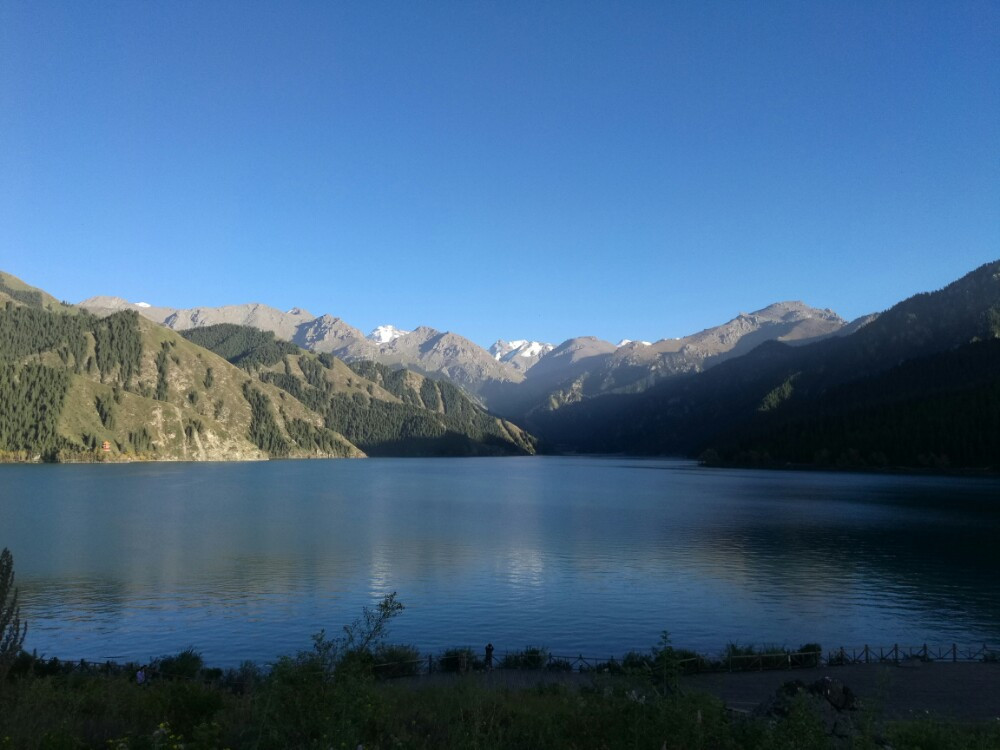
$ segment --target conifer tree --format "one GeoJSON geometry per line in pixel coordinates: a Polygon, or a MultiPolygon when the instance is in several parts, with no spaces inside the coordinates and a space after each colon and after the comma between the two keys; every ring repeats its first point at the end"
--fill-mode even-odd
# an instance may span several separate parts
{"type": "Polygon", "coordinates": [[[21,651],[28,624],[21,623],[17,589],[13,587],[14,578],[12,553],[5,547],[0,554],[0,681],[4,678],[13,661],[21,651]]]}

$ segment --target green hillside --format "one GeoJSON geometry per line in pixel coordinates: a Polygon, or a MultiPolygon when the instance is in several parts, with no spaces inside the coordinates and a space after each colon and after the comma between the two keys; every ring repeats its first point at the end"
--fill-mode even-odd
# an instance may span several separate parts
{"type": "Polygon", "coordinates": [[[8,301],[38,309],[43,309],[53,312],[59,312],[69,314],[77,314],[77,308],[65,302],[61,302],[42,290],[31,286],[14,276],[0,271],[0,308],[8,301]]]}
{"type": "Polygon", "coordinates": [[[344,436],[371,456],[429,456],[533,454],[534,439],[512,423],[499,419],[477,406],[456,387],[406,370],[394,370],[368,361],[347,365],[331,355],[309,353],[258,329],[226,324],[183,331],[183,337],[210,349],[255,375],[260,382],[276,387],[322,417],[324,427],[344,436]]]}
{"type": "Polygon", "coordinates": [[[0,312],[0,453],[5,460],[87,461],[143,460],[241,460],[273,457],[360,456],[364,453],[349,441],[325,427],[322,418],[275,386],[260,382],[222,358],[128,311],[100,319],[84,312],[68,316],[10,298],[0,312]]]}

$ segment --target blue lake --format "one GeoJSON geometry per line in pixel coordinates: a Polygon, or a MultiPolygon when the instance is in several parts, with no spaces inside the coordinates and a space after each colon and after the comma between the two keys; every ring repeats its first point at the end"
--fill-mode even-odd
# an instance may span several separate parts
{"type": "Polygon", "coordinates": [[[649,648],[666,629],[675,645],[715,654],[727,643],[852,645],[1000,643],[1000,481],[995,479],[715,470],[680,461],[609,458],[534,457],[501,459],[386,459],[215,464],[146,464],[103,466],[0,466],[0,545],[13,551],[29,650],[70,659],[146,659],[194,645],[212,665],[232,665],[249,658],[264,663],[310,646],[310,635],[324,628],[332,634],[385,594],[394,591],[407,608],[393,625],[389,639],[435,653],[448,646],[496,644],[498,654],[531,644],[546,646],[558,654],[603,657],[649,648]]]}

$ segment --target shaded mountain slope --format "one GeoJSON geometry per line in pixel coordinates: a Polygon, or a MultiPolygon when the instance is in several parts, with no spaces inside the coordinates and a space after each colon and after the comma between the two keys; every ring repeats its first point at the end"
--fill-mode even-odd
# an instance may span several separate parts
{"type": "Polygon", "coordinates": [[[909,360],[886,371],[825,390],[812,400],[793,402],[778,410],[779,401],[765,397],[761,418],[719,435],[703,456],[708,463],[756,465],[778,463],[852,467],[918,466],[932,468],[970,467],[1000,469],[1000,339],[970,343],[948,351],[909,360]]]}
{"type": "Polygon", "coordinates": [[[483,394],[491,408],[525,424],[532,424],[536,414],[610,393],[638,393],[675,376],[703,371],[750,351],[766,341],[779,341],[795,345],[817,341],[861,326],[868,318],[848,327],[844,320],[830,310],[817,309],[796,301],[773,304],[749,314],[742,313],[728,322],[682,338],[661,340],[653,343],[629,342],[619,346],[591,337],[570,339],[543,356],[527,373],[523,383],[493,382],[484,387],[483,394]]]}
{"type": "MultiPolygon", "coordinates": [[[[986,389],[1000,374],[992,369],[988,355],[958,353],[959,347],[1000,337],[1000,261],[982,267],[937,292],[918,295],[900,303],[850,335],[796,347],[769,341],[744,356],[726,361],[702,373],[682,376],[655,386],[643,394],[606,396],[546,414],[537,414],[530,426],[544,439],[572,450],[696,455],[706,448],[720,448],[731,456],[750,445],[737,438],[776,428],[779,420],[822,420],[831,388],[876,377],[910,360],[937,355],[944,357],[938,368],[962,368],[965,356],[980,364],[986,389]]],[[[857,385],[861,391],[880,394],[887,404],[893,392],[903,389],[910,376],[903,370],[876,385],[857,385]]],[[[973,420],[973,415],[965,411],[955,413],[955,420],[973,420]]],[[[906,465],[919,464],[919,454],[908,455],[906,465]]]]}

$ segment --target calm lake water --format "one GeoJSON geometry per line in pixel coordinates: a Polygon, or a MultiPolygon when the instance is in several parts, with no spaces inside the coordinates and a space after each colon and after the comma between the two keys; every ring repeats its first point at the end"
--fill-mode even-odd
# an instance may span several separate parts
{"type": "Polygon", "coordinates": [[[546,457],[498,459],[386,459],[225,464],[152,464],[105,466],[0,466],[0,546],[12,549],[30,649],[64,658],[145,660],[194,645],[212,665],[231,665],[247,658],[263,662],[310,647],[310,635],[324,627],[331,634],[392,590],[406,606],[389,637],[433,653],[449,646],[495,644],[499,654],[533,643],[567,655],[608,656],[650,647],[666,629],[675,645],[716,653],[728,642],[795,645],[819,641],[825,648],[870,644],[998,644],[1000,635],[1000,480],[704,469],[683,461],[546,457]]]}

